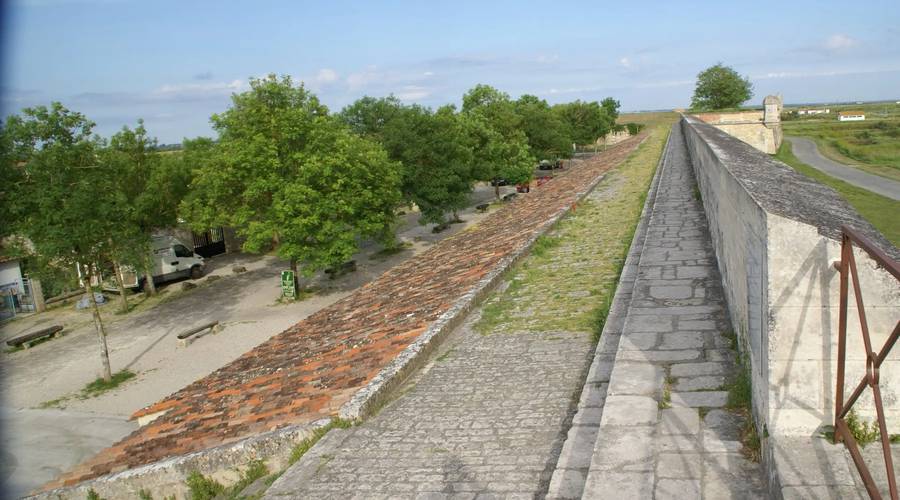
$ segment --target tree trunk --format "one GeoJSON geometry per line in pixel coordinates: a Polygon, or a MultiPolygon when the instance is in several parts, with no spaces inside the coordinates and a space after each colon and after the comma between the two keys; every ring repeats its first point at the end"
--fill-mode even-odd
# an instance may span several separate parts
{"type": "Polygon", "coordinates": [[[119,264],[113,261],[113,270],[115,275],[117,287],[119,292],[120,298],[120,310],[123,314],[128,312],[129,306],[127,298],[126,291],[123,280],[122,281],[121,270],[119,264]]]}
{"type": "Polygon", "coordinates": [[[155,284],[153,280],[152,267],[145,271],[145,278],[144,291],[147,296],[153,296],[157,294],[157,290],[155,284]]]}
{"type": "Polygon", "coordinates": [[[495,194],[496,199],[500,199],[500,189],[499,182],[498,184],[494,186],[495,194]]]}
{"type": "Polygon", "coordinates": [[[102,377],[107,382],[111,381],[111,371],[107,345],[105,328],[104,328],[94,293],[90,286],[92,275],[89,269],[86,275],[87,279],[84,286],[85,290],[88,295],[91,306],[93,319],[99,342],[102,367],[102,377]]]}
{"type": "Polygon", "coordinates": [[[290,267],[293,273],[294,279],[294,283],[295,293],[299,288],[299,281],[298,264],[296,258],[291,257],[290,262],[290,267]]]}

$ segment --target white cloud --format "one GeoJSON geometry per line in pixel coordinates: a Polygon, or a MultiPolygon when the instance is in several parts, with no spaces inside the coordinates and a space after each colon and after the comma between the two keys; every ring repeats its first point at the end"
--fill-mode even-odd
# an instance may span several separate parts
{"type": "Polygon", "coordinates": [[[397,98],[403,101],[414,101],[428,97],[431,93],[426,87],[411,85],[407,85],[402,87],[401,91],[395,94],[397,98]]]}
{"type": "Polygon", "coordinates": [[[786,72],[773,72],[757,75],[751,75],[752,79],[756,80],[761,79],[776,79],[799,78],[822,77],[873,74],[900,71],[900,68],[892,67],[884,67],[886,68],[863,69],[832,70],[816,71],[786,72]]]}
{"type": "Polygon", "coordinates": [[[350,74],[346,79],[346,83],[351,89],[356,90],[380,79],[380,77],[376,66],[368,66],[366,69],[360,72],[350,74]]]}
{"type": "Polygon", "coordinates": [[[537,62],[541,64],[550,64],[555,63],[559,61],[559,55],[555,54],[550,55],[540,54],[536,59],[537,62]]]}
{"type": "Polygon", "coordinates": [[[434,74],[434,72],[430,71],[426,71],[421,75],[428,77],[433,76],[434,74]]]}
{"type": "Polygon", "coordinates": [[[337,81],[339,78],[338,74],[333,70],[329,68],[324,68],[319,70],[315,78],[315,81],[320,84],[329,84],[337,81]]]}
{"type": "Polygon", "coordinates": [[[229,82],[194,83],[182,84],[166,84],[153,91],[153,94],[164,96],[182,94],[189,94],[228,93],[240,91],[246,86],[243,80],[234,80],[229,82]]]}
{"type": "Polygon", "coordinates": [[[623,67],[625,68],[629,68],[631,67],[631,63],[628,57],[623,57],[619,60],[619,64],[623,67]]]}
{"type": "Polygon", "coordinates": [[[855,39],[843,34],[834,34],[826,39],[824,43],[824,48],[831,51],[839,51],[849,49],[858,46],[860,42],[855,39]]]}

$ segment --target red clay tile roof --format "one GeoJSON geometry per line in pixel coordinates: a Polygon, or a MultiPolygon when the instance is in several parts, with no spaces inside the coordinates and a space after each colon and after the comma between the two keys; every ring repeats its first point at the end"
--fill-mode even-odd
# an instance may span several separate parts
{"type": "Polygon", "coordinates": [[[344,299],[312,315],[221,368],[155,404],[136,412],[133,417],[169,410],[164,414],[44,487],[49,489],[76,484],[88,479],[231,442],[290,425],[307,423],[333,414],[457,300],[489,273],[506,255],[523,246],[554,213],[576,201],[576,193],[627,156],[641,140],[642,135],[616,145],[595,158],[562,173],[548,183],[499,210],[473,228],[443,240],[425,252],[393,268],[344,299]]]}

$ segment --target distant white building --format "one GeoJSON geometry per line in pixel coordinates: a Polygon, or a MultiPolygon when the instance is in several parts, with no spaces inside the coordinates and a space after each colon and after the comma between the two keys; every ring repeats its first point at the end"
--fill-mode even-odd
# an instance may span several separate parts
{"type": "Polygon", "coordinates": [[[799,109],[798,114],[803,115],[810,115],[827,114],[831,113],[829,108],[824,108],[826,109],[812,109],[800,110],[799,109]]]}
{"type": "Polygon", "coordinates": [[[840,112],[838,116],[838,121],[865,121],[865,116],[864,112],[860,111],[846,111],[844,112],[840,112]]]}

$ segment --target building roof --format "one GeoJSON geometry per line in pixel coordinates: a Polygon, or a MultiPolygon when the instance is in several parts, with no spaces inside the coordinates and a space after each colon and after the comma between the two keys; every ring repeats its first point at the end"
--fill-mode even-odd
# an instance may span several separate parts
{"type": "Polygon", "coordinates": [[[860,115],[864,116],[866,112],[862,111],[843,111],[838,113],[841,116],[855,116],[860,115]]]}

